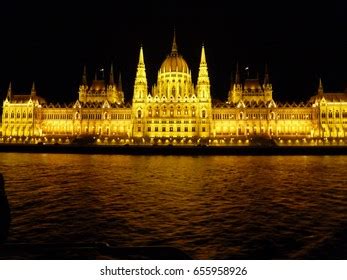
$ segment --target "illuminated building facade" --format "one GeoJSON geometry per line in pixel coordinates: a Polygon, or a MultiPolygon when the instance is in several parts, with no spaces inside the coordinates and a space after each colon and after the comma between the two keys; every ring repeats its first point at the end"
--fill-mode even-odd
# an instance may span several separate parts
{"type": "Polygon", "coordinates": [[[192,81],[191,71],[183,57],[179,53],[174,35],[171,52],[165,59],[158,72],[157,81],[149,90],[147,80],[143,50],[141,46],[134,86],[132,104],[125,104],[121,81],[115,82],[112,65],[107,85],[105,79],[94,79],[89,87],[85,67],[79,89],[79,97],[77,101],[68,105],[51,105],[37,95],[34,83],[30,95],[14,95],[10,84],[6,98],[3,104],[1,142],[26,143],[48,142],[69,143],[78,136],[93,136],[101,144],[122,144],[126,143],[147,144],[229,144],[246,143],[247,139],[257,136],[292,141],[309,141],[327,138],[344,144],[347,138],[347,93],[324,93],[322,84],[320,80],[317,94],[305,103],[293,104],[274,102],[272,95],[272,87],[267,69],[262,82],[258,79],[247,79],[242,83],[237,66],[234,82],[230,86],[227,102],[212,103],[209,76],[204,46],[202,46],[198,77],[196,85],[192,81]]]}

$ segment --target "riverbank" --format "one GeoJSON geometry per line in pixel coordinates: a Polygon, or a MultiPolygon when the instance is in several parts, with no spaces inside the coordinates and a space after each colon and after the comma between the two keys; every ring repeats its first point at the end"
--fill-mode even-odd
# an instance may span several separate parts
{"type": "Polygon", "coordinates": [[[56,153],[79,154],[123,154],[146,155],[347,155],[347,146],[323,146],[254,146],[250,145],[234,146],[183,146],[157,145],[153,146],[149,145],[92,145],[57,145],[13,144],[0,144],[0,152],[38,153],[56,153]]]}

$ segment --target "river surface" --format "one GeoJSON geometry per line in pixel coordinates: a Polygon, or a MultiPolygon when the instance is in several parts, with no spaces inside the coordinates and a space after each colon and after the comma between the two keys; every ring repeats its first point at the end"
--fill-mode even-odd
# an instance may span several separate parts
{"type": "Polygon", "coordinates": [[[55,242],[106,242],[115,246],[172,246],[180,249],[196,259],[347,259],[347,156],[146,156],[0,153],[0,171],[5,177],[7,194],[12,210],[12,225],[8,242],[48,243],[55,242]]]}

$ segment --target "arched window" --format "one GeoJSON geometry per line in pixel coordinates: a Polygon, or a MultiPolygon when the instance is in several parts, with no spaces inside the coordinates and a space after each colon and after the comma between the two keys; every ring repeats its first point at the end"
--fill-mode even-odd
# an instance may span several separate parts
{"type": "Polygon", "coordinates": [[[32,112],[29,112],[28,117],[28,118],[32,118],[32,112]]]}
{"type": "Polygon", "coordinates": [[[5,112],[5,118],[8,118],[8,112],[5,112]]]}
{"type": "Polygon", "coordinates": [[[336,111],[335,116],[337,118],[339,118],[339,111],[336,111]]]}
{"type": "Polygon", "coordinates": [[[17,112],[17,118],[20,118],[20,112],[17,112]]]}
{"type": "Polygon", "coordinates": [[[206,116],[206,111],[204,109],[202,112],[202,118],[205,118],[206,116]]]}
{"type": "Polygon", "coordinates": [[[137,117],[140,118],[141,118],[141,110],[138,110],[137,113],[137,117]]]}
{"type": "Polygon", "coordinates": [[[240,117],[238,118],[242,120],[243,118],[243,114],[244,116],[243,112],[240,112],[239,116],[240,117]]]}
{"type": "Polygon", "coordinates": [[[322,118],[326,118],[326,113],[324,112],[322,112],[322,118]]]}
{"type": "Polygon", "coordinates": [[[26,112],[23,112],[22,117],[22,118],[26,118],[26,112]]]}

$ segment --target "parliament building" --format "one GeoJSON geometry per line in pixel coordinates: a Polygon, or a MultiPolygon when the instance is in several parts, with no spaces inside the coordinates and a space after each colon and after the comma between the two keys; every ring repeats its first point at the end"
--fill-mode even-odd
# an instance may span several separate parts
{"type": "Polygon", "coordinates": [[[193,83],[190,68],[178,50],[174,35],[171,52],[165,59],[158,70],[157,83],[149,87],[147,81],[144,54],[141,46],[134,85],[132,103],[125,103],[121,80],[115,83],[113,67],[111,67],[108,80],[95,78],[90,84],[87,80],[86,67],[84,69],[77,100],[69,105],[51,105],[38,95],[33,84],[30,94],[20,95],[14,93],[10,83],[2,111],[2,122],[0,128],[0,143],[26,143],[69,144],[77,138],[92,137],[98,144],[152,144],[193,145],[201,144],[214,145],[238,145],[246,144],[254,137],[270,138],[284,144],[309,144],[326,143],[347,144],[347,93],[325,93],[320,79],[317,93],[306,102],[296,104],[280,103],[273,100],[273,91],[267,69],[263,80],[248,78],[241,82],[238,66],[226,102],[212,102],[208,69],[204,46],[202,46],[197,82],[193,83]]]}

